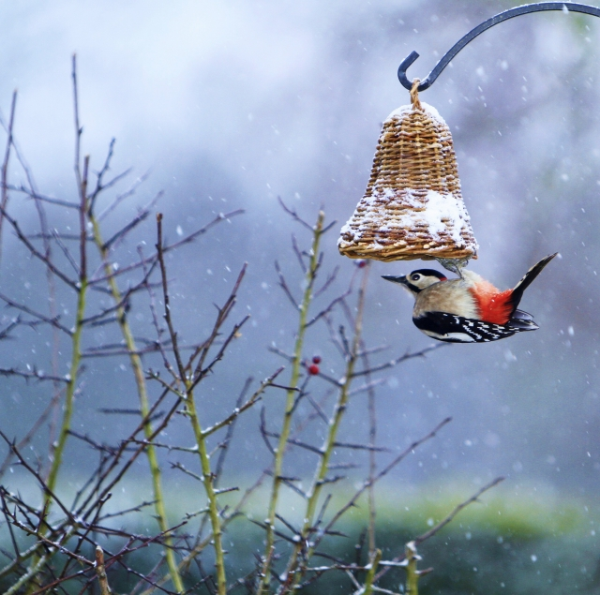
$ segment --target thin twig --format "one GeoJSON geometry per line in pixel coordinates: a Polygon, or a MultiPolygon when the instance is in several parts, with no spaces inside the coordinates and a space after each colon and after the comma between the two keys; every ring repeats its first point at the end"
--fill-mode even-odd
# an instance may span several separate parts
{"type": "MultiPolygon", "coordinates": [[[[423,534],[415,538],[412,542],[415,546],[419,545],[436,534],[454,519],[458,513],[470,504],[477,501],[480,496],[503,481],[505,477],[498,477],[493,480],[481,488],[473,495],[466,500],[457,505],[442,521],[423,534]]],[[[406,553],[395,558],[391,561],[382,561],[380,566],[384,566],[374,579],[379,580],[393,567],[400,564],[406,557],[406,553]]]]}
{"type": "Polygon", "coordinates": [[[435,526],[425,533],[419,536],[414,539],[415,544],[419,545],[437,533],[445,526],[453,520],[458,513],[470,504],[478,500],[479,497],[485,492],[489,490],[505,480],[505,477],[499,476],[484,486],[472,496],[463,502],[457,505],[448,516],[441,521],[435,526]]]}
{"type": "Polygon", "coordinates": [[[2,165],[1,172],[0,207],[0,260],[1,262],[2,250],[2,230],[4,217],[8,204],[9,197],[8,190],[8,170],[12,145],[13,145],[13,129],[16,106],[17,94],[16,89],[13,93],[10,113],[7,131],[7,140],[4,158],[2,165]]]}

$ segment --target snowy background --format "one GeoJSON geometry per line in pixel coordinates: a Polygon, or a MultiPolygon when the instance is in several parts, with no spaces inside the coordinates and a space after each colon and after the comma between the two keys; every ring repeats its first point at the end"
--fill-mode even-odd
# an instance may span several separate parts
{"type": "MultiPolygon", "coordinates": [[[[293,343],[289,305],[277,285],[275,258],[299,281],[290,247],[291,232],[308,241],[276,202],[278,196],[312,222],[321,206],[338,225],[325,239],[326,268],[341,267],[339,289],[355,267],[336,253],[337,229],[349,218],[366,185],[382,120],[410,98],[395,76],[399,62],[414,49],[421,54],[408,77],[425,76],[444,52],[477,23],[515,4],[507,1],[433,0],[176,1],[56,1],[44,3],[23,0],[0,4],[0,106],[6,118],[14,88],[19,92],[15,136],[44,194],[74,200],[71,55],[77,52],[84,153],[91,154],[94,169],[102,166],[110,138],[117,137],[114,172],[133,166],[136,176],[151,171],[136,200],[145,205],[160,189],[168,238],[193,231],[219,212],[243,207],[246,212],[184,250],[182,259],[171,263],[177,315],[191,342],[204,336],[212,317],[212,302],[225,298],[245,260],[250,263],[237,310],[254,316],[228,359],[228,370],[203,398],[209,415],[217,417],[231,405],[222,395],[237,394],[246,376],[265,377],[280,363],[267,349],[273,342],[288,351],[293,343]]],[[[470,266],[502,289],[514,285],[535,261],[558,250],[561,254],[527,292],[521,307],[534,315],[541,329],[489,345],[451,346],[395,370],[379,390],[380,442],[396,448],[426,432],[445,416],[453,415],[454,423],[417,458],[397,471],[390,481],[440,484],[457,480],[479,484],[498,475],[509,475],[508,489],[556,491],[586,497],[600,486],[599,316],[600,130],[599,23],[592,17],[557,12],[523,16],[495,27],[469,45],[421,98],[436,107],[453,132],[464,197],[480,247],[480,258],[470,266]]],[[[380,279],[380,274],[406,274],[420,263],[373,264],[365,335],[372,345],[387,344],[389,358],[432,344],[410,322],[411,300],[400,289],[380,279]]],[[[98,371],[88,371],[73,427],[118,436],[119,424],[98,414],[98,407],[137,406],[128,375],[107,360],[98,371]]],[[[1,380],[2,426],[20,435],[49,397],[44,386],[1,380]]],[[[3,294],[36,300],[36,288],[14,239],[6,236],[0,278],[3,294]]],[[[256,433],[257,417],[249,417],[240,439],[247,443],[238,460],[241,469],[261,470],[268,456],[256,433]]],[[[48,366],[38,355],[34,332],[23,343],[0,343],[0,366],[29,363],[48,366]]],[[[334,353],[324,334],[307,345],[308,354],[322,353],[326,368],[334,353]]],[[[367,433],[361,411],[345,420],[345,436],[367,433]]],[[[18,219],[32,218],[32,204],[14,195],[11,206],[18,219]]],[[[152,226],[125,246],[135,258],[137,241],[154,242],[152,226]]],[[[133,205],[110,223],[117,230],[136,209],[133,205]]],[[[84,449],[71,461],[73,473],[88,460],[84,449]]],[[[14,183],[24,177],[15,166],[14,183]]]]}

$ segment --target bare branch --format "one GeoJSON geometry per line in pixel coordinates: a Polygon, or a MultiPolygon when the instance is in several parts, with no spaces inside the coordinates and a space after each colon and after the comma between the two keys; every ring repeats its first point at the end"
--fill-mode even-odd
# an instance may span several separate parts
{"type": "Polygon", "coordinates": [[[293,250],[296,256],[299,263],[301,270],[305,275],[307,271],[306,265],[303,258],[306,254],[302,252],[297,244],[296,238],[294,234],[292,234],[292,244],[293,250]]]}
{"type": "Polygon", "coordinates": [[[281,367],[261,383],[260,387],[255,392],[243,405],[237,405],[232,413],[220,422],[219,422],[212,426],[203,430],[202,435],[207,437],[218,430],[226,426],[230,426],[237,418],[241,414],[258,402],[265,389],[272,385],[272,381],[285,369],[281,367]]]}
{"type": "Polygon", "coordinates": [[[41,321],[50,325],[60,330],[69,336],[72,336],[73,332],[60,324],[58,323],[59,317],[54,318],[50,318],[40,313],[35,311],[28,307],[9,298],[3,294],[0,293],[0,300],[4,301],[9,307],[19,310],[36,318],[41,321]]]}
{"type": "Polygon", "coordinates": [[[470,504],[477,501],[482,494],[505,480],[505,477],[499,476],[484,486],[468,499],[456,506],[448,516],[435,526],[425,533],[419,536],[414,539],[415,545],[418,545],[425,541],[437,533],[445,526],[453,520],[458,513],[470,504]]]}
{"type": "Polygon", "coordinates": [[[2,164],[1,173],[0,206],[0,258],[1,260],[2,248],[2,231],[4,216],[4,214],[7,208],[9,196],[8,191],[8,170],[11,150],[13,142],[13,129],[16,106],[17,94],[16,89],[13,93],[10,113],[7,131],[7,140],[4,159],[2,164]]]}
{"type": "Polygon", "coordinates": [[[109,586],[105,568],[104,558],[104,554],[102,548],[98,545],[95,550],[95,554],[96,560],[95,567],[99,582],[101,595],[111,595],[111,590],[109,586]]]}
{"type": "Polygon", "coordinates": [[[53,263],[46,254],[41,253],[30,241],[22,231],[16,220],[9,216],[6,210],[3,210],[0,206],[0,212],[13,228],[18,238],[26,247],[33,256],[39,260],[54,274],[66,284],[74,290],[78,290],[78,286],[76,282],[71,279],[57,267],[53,263]]]}
{"type": "Polygon", "coordinates": [[[328,276],[322,287],[318,290],[315,291],[314,296],[316,298],[323,294],[335,280],[340,269],[337,265],[335,268],[328,276]]]}
{"type": "Polygon", "coordinates": [[[436,436],[441,429],[451,421],[451,418],[446,418],[441,422],[430,432],[426,435],[412,443],[383,468],[380,472],[371,479],[367,480],[363,484],[354,494],[346,504],[338,510],[327,525],[325,529],[330,530],[341,517],[346,512],[355,505],[362,493],[377,482],[386,475],[412,452],[422,444],[436,436]]]}
{"type": "Polygon", "coordinates": [[[295,220],[307,229],[312,233],[314,231],[314,227],[301,218],[299,216],[296,212],[288,207],[283,201],[279,195],[278,197],[278,201],[281,206],[285,212],[292,216],[294,220],[295,220]]]}
{"type": "Polygon", "coordinates": [[[283,289],[284,293],[288,298],[295,310],[299,310],[300,306],[298,301],[297,301],[292,294],[280,268],[278,261],[275,261],[274,265],[279,279],[279,286],[283,289]]]}
{"type": "MultiPolygon", "coordinates": [[[[142,185],[148,178],[150,174],[146,173],[136,179],[131,187],[125,192],[119,195],[117,195],[113,202],[106,207],[105,209],[97,218],[99,222],[103,221],[106,217],[120,205],[123,201],[132,196],[136,193],[138,187],[142,185]]],[[[128,171],[121,175],[120,178],[129,173],[129,169],[128,171]]]]}
{"type": "Polygon", "coordinates": [[[162,190],[156,196],[148,205],[141,209],[137,216],[133,219],[120,230],[113,235],[110,239],[106,241],[103,247],[105,249],[109,249],[113,244],[122,239],[131,231],[146,219],[150,214],[151,210],[153,207],[163,194],[162,190]]]}
{"type": "MultiPolygon", "coordinates": [[[[493,480],[479,489],[476,493],[466,500],[459,504],[451,511],[449,515],[428,531],[414,539],[412,542],[416,546],[422,543],[433,536],[454,519],[458,513],[470,504],[477,501],[482,494],[502,482],[506,478],[502,477],[498,477],[493,480]]],[[[382,578],[392,567],[402,565],[407,555],[403,554],[390,561],[383,561],[379,564],[385,567],[376,575],[375,580],[382,578]]]]}
{"type": "Polygon", "coordinates": [[[447,343],[438,343],[440,344],[432,345],[416,352],[407,352],[403,355],[386,363],[367,369],[362,370],[354,373],[354,377],[358,377],[363,375],[376,373],[396,366],[408,360],[420,357],[424,357],[429,353],[448,346],[451,344],[447,343]]]}

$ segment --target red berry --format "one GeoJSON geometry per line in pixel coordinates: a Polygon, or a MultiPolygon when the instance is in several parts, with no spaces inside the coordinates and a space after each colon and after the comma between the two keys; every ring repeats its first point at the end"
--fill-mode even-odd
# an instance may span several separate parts
{"type": "Polygon", "coordinates": [[[313,364],[309,366],[308,365],[308,370],[309,374],[314,375],[320,374],[319,373],[319,366],[315,365],[317,364],[313,364]]]}
{"type": "Polygon", "coordinates": [[[356,263],[356,264],[358,267],[359,268],[364,268],[367,264],[367,260],[358,260],[356,263]]]}
{"type": "Polygon", "coordinates": [[[312,358],[312,362],[315,364],[319,364],[320,363],[322,358],[319,356],[315,356],[312,358]]]}

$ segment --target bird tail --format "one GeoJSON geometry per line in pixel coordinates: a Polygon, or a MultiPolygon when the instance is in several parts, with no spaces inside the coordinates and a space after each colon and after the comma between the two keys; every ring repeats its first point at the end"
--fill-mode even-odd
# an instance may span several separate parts
{"type": "Polygon", "coordinates": [[[528,331],[537,330],[539,327],[535,322],[530,314],[518,309],[514,311],[508,324],[512,327],[517,329],[520,331],[528,331]]]}
{"type": "Polygon", "coordinates": [[[513,316],[520,302],[524,292],[546,266],[558,253],[555,253],[542,259],[538,263],[531,267],[513,289],[511,295],[511,304],[514,309],[513,316]]]}

